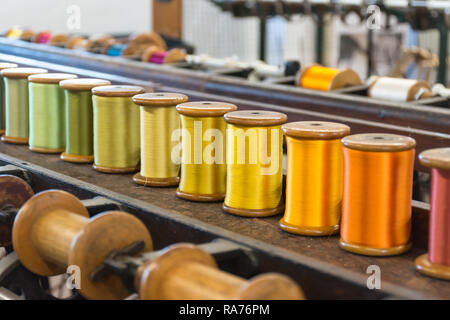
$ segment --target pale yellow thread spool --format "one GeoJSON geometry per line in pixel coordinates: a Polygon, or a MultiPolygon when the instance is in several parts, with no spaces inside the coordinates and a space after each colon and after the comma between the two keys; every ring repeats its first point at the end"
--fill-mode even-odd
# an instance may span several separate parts
{"type": "Polygon", "coordinates": [[[93,168],[100,172],[111,173],[128,173],[137,171],[140,154],[140,130],[139,109],[132,101],[133,96],[144,92],[143,88],[137,86],[115,85],[110,86],[104,86],[92,88],[94,113],[94,163],[93,168]]]}
{"type": "Polygon", "coordinates": [[[221,201],[225,198],[226,182],[226,159],[225,155],[226,135],[226,125],[223,115],[237,109],[235,105],[222,102],[206,102],[194,102],[184,103],[177,106],[177,111],[181,114],[182,130],[182,154],[181,175],[179,187],[177,190],[177,196],[186,200],[207,202],[214,201],[221,201]]]}
{"type": "Polygon", "coordinates": [[[277,112],[255,110],[257,111],[242,111],[230,112],[224,116],[227,123],[227,178],[226,197],[223,206],[224,211],[235,215],[251,217],[261,217],[274,215],[282,212],[283,208],[282,197],[282,182],[283,178],[282,167],[283,151],[282,153],[283,137],[281,126],[287,119],[287,115],[277,112]]]}
{"type": "MultiPolygon", "coordinates": [[[[5,132],[5,101],[6,100],[5,93],[5,87],[3,78],[0,74],[0,135],[4,134],[5,132]]],[[[11,63],[1,62],[0,65],[0,71],[7,69],[13,68],[17,68],[18,66],[17,64],[11,63]]]]}
{"type": "Polygon", "coordinates": [[[172,136],[176,131],[180,129],[180,117],[176,109],[176,105],[187,102],[188,97],[182,94],[161,92],[159,93],[147,93],[134,96],[132,101],[140,106],[141,134],[141,171],[134,176],[133,180],[140,185],[158,187],[177,186],[179,182],[179,177],[180,165],[173,159],[173,151],[180,139],[173,139],[172,136]]]}

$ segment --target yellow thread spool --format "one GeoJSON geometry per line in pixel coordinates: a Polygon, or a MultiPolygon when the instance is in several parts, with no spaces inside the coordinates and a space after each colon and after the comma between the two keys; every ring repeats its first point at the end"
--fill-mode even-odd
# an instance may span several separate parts
{"type": "Polygon", "coordinates": [[[113,85],[111,86],[104,86],[92,88],[94,113],[94,163],[93,168],[100,172],[111,173],[124,173],[135,172],[138,166],[140,153],[140,132],[139,109],[133,102],[132,96],[143,93],[144,89],[137,86],[113,85]]]}
{"type": "Polygon", "coordinates": [[[172,135],[180,128],[180,117],[176,109],[176,105],[186,102],[189,98],[181,93],[147,93],[134,96],[132,101],[140,106],[141,134],[141,171],[132,178],[137,184],[156,187],[177,186],[179,182],[179,177],[180,165],[174,162],[172,158],[172,152],[179,141],[172,139],[172,135]]]}
{"type": "Polygon", "coordinates": [[[283,125],[282,129],[286,135],[287,147],[286,202],[285,216],[280,220],[280,227],[286,232],[303,235],[316,236],[323,236],[338,233],[342,207],[343,185],[343,161],[342,148],[340,139],[350,133],[350,127],[339,123],[312,121],[290,123],[283,125]]]}
{"type": "Polygon", "coordinates": [[[77,76],[72,74],[56,73],[30,75],[28,78],[29,84],[30,137],[29,140],[29,150],[42,153],[60,153],[64,151],[65,145],[65,108],[64,93],[63,89],[59,87],[59,82],[64,80],[77,78],[77,76]]]}
{"type": "Polygon", "coordinates": [[[180,184],[177,190],[177,196],[181,198],[193,201],[199,201],[206,202],[223,200],[225,196],[226,182],[226,159],[225,155],[226,133],[226,125],[223,115],[238,108],[235,105],[222,102],[206,102],[192,102],[180,104],[176,108],[181,115],[182,131],[182,159],[180,184]]]}
{"type": "Polygon", "coordinates": [[[261,217],[274,215],[279,213],[283,210],[282,197],[282,182],[283,178],[282,167],[283,152],[282,148],[283,140],[281,125],[286,122],[287,116],[281,113],[268,111],[238,111],[225,114],[227,124],[227,184],[225,201],[223,205],[224,211],[235,215],[251,217],[261,217]]]}
{"type": "Polygon", "coordinates": [[[2,141],[15,144],[28,144],[29,138],[29,103],[28,76],[38,74],[47,73],[47,70],[38,68],[11,68],[0,71],[4,79],[5,89],[5,133],[1,138],[2,141]]]}
{"type": "MultiPolygon", "coordinates": [[[[0,73],[0,135],[4,134],[5,132],[5,99],[6,101],[5,93],[5,89],[3,77],[2,77],[0,73]]],[[[2,62],[4,63],[0,63],[0,72],[3,70],[12,68],[16,68],[19,66],[17,65],[18,64],[2,62]]]]}
{"type": "Polygon", "coordinates": [[[304,88],[325,91],[342,88],[350,86],[362,84],[362,81],[357,73],[351,69],[343,69],[343,70],[325,67],[320,65],[313,65],[300,71],[296,81],[297,85],[304,88]]]}

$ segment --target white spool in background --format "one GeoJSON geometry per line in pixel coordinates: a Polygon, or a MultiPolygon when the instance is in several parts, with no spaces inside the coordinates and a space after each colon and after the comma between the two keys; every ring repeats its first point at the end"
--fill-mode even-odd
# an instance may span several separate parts
{"type": "Polygon", "coordinates": [[[450,89],[445,87],[445,86],[439,83],[433,86],[432,91],[434,95],[438,95],[445,98],[450,98],[450,89]]]}
{"type": "Polygon", "coordinates": [[[369,85],[368,96],[373,98],[396,102],[404,102],[422,99],[431,95],[431,88],[426,82],[413,79],[406,79],[387,77],[371,77],[368,81],[369,85]]]}

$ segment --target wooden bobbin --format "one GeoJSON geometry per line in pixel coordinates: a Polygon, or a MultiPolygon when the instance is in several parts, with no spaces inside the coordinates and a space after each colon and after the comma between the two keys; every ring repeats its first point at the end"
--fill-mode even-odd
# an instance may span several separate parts
{"type": "Polygon", "coordinates": [[[177,244],[165,249],[158,257],[141,266],[138,271],[136,285],[141,300],[157,300],[161,299],[174,300],[233,300],[237,299],[248,300],[299,300],[304,299],[304,294],[297,284],[283,275],[272,273],[265,274],[246,280],[219,270],[212,256],[194,245],[186,244],[177,244]]]}
{"type": "MultiPolygon", "coordinates": [[[[287,116],[282,113],[270,111],[254,110],[238,111],[227,113],[224,117],[226,122],[231,125],[246,127],[263,127],[280,126],[287,121],[287,116]]],[[[265,217],[275,215],[281,213],[284,209],[281,193],[280,194],[280,200],[276,207],[260,209],[253,209],[236,207],[226,204],[231,191],[229,185],[227,185],[227,194],[223,206],[223,210],[228,213],[240,216],[251,217],[265,217]]],[[[282,183],[282,159],[278,159],[279,163],[280,179],[280,186],[282,183]]],[[[227,183],[229,183],[231,179],[227,178],[227,183]]],[[[272,152],[278,152],[278,150],[272,150],[272,152]]],[[[228,175],[230,170],[228,166],[228,175]]],[[[278,148],[282,148],[281,144],[278,148]]],[[[282,138],[281,128],[280,133],[282,138]]]]}
{"type": "MultiPolygon", "coordinates": [[[[94,87],[110,85],[110,81],[101,79],[87,78],[78,78],[76,79],[70,79],[61,81],[59,84],[61,88],[70,91],[78,92],[81,91],[86,91],[90,92],[94,87]]],[[[92,163],[94,160],[94,156],[92,155],[68,154],[70,153],[63,152],[59,157],[64,161],[74,163],[92,163]]],[[[92,113],[90,117],[91,121],[92,126],[92,113]]],[[[68,128],[68,124],[66,120],[66,128],[68,128]]],[[[70,138],[66,136],[66,139],[70,138]]],[[[92,108],[92,104],[90,107],[92,108]]],[[[91,139],[92,141],[92,134],[91,139]]]]}
{"type": "Polygon", "coordinates": [[[320,76],[320,71],[318,74],[312,73],[311,75],[311,71],[318,71],[322,70],[327,71],[333,71],[334,69],[325,67],[317,64],[312,65],[299,71],[296,81],[297,86],[313,89],[330,91],[331,90],[357,85],[359,85],[363,83],[360,77],[354,70],[350,69],[346,69],[338,70],[334,73],[330,79],[321,75],[320,76]],[[320,88],[311,87],[303,82],[307,77],[312,77],[313,81],[317,76],[317,82],[328,81],[326,84],[326,87],[320,88]]]}
{"type": "MultiPolygon", "coordinates": [[[[446,171],[450,171],[450,148],[440,148],[434,149],[427,150],[423,152],[419,155],[419,159],[422,165],[424,165],[428,167],[446,171]]],[[[420,256],[416,258],[415,263],[416,269],[423,274],[428,276],[445,280],[450,280],[450,266],[431,262],[429,258],[429,253],[420,256]]]]}
{"type": "MultiPolygon", "coordinates": [[[[10,175],[0,175],[0,212],[4,206],[9,205],[15,208],[19,208],[29,199],[34,195],[32,188],[23,180],[17,177],[10,175]]],[[[0,246],[7,246],[11,244],[11,227],[0,223],[0,246]]]]}
{"type": "Polygon", "coordinates": [[[87,40],[84,38],[80,36],[73,36],[67,41],[66,46],[67,49],[83,49],[85,48],[87,44],[87,40]]]}
{"type": "Polygon", "coordinates": [[[56,35],[52,35],[49,41],[49,44],[53,46],[64,47],[66,46],[66,44],[69,40],[69,36],[66,34],[54,34],[56,35]]]}
{"type": "MultiPolygon", "coordinates": [[[[49,72],[45,69],[37,68],[10,68],[1,71],[1,75],[5,78],[12,79],[28,79],[28,77],[32,75],[43,74],[49,72]]],[[[17,144],[28,144],[29,139],[27,135],[27,137],[21,137],[7,136],[6,134],[1,137],[1,140],[8,143],[17,144]]],[[[27,113],[26,117],[28,118],[28,88],[23,88],[26,90],[22,94],[26,95],[27,99],[26,100],[26,107],[27,113]]]]}
{"type": "MultiPolygon", "coordinates": [[[[146,110],[151,111],[152,108],[175,108],[177,105],[188,101],[188,97],[182,94],[172,93],[165,93],[162,92],[158,93],[148,93],[137,95],[133,97],[133,102],[141,107],[141,121],[143,117],[142,112],[146,110]]],[[[134,175],[133,179],[136,183],[144,186],[157,187],[161,187],[178,186],[180,180],[178,175],[173,177],[147,177],[139,173],[134,175]]],[[[144,165],[143,152],[146,139],[150,139],[156,143],[166,143],[170,144],[170,142],[166,141],[162,138],[160,141],[156,142],[157,137],[148,137],[144,135],[141,135],[141,171],[144,165]]],[[[169,154],[164,155],[165,158],[169,159],[172,150],[168,150],[169,154]]],[[[143,124],[141,124],[141,132],[144,132],[143,124]]],[[[169,126],[177,127],[175,124],[166,124],[169,126]]],[[[178,129],[179,127],[179,115],[178,118],[178,129]]],[[[152,162],[147,165],[152,166],[152,162]]],[[[157,119],[162,121],[165,119],[157,119]]],[[[172,137],[166,137],[170,139],[172,137]]]]}
{"type": "MultiPolygon", "coordinates": [[[[0,108],[1,106],[2,110],[0,110],[0,115],[2,115],[1,119],[2,123],[0,129],[0,136],[4,134],[5,132],[4,126],[5,124],[5,104],[4,106],[5,100],[5,95],[3,79],[2,79],[0,75],[0,82],[1,80],[0,87],[1,90],[0,95],[0,99],[3,99],[0,103],[0,108]]],[[[14,63],[0,62],[0,72],[3,70],[12,68],[16,68],[19,66],[18,65],[14,63]]]]}
{"type": "MultiPolygon", "coordinates": [[[[178,112],[182,117],[199,118],[207,117],[216,118],[221,118],[226,113],[237,110],[237,106],[233,104],[223,102],[207,101],[200,101],[196,102],[190,102],[179,104],[176,108],[178,112]]],[[[180,187],[177,188],[176,195],[181,198],[192,201],[205,202],[211,202],[222,201],[225,196],[225,187],[223,192],[207,194],[198,193],[184,190],[182,187],[184,178],[183,175],[187,174],[181,169],[180,187]]],[[[223,180],[227,177],[224,173],[223,180]]],[[[219,165],[226,165],[225,163],[219,165]]],[[[197,176],[198,179],[202,178],[197,176]]]]}
{"type": "MultiPolygon", "coordinates": [[[[328,193],[322,193],[320,200],[316,205],[312,206],[312,212],[302,212],[299,205],[298,195],[294,186],[294,181],[300,183],[305,183],[301,179],[306,177],[303,171],[293,169],[297,166],[289,161],[302,163],[306,161],[305,154],[301,154],[302,158],[294,157],[296,158],[289,157],[290,147],[288,142],[288,167],[286,189],[286,211],[284,216],[280,221],[280,227],[285,231],[294,234],[312,236],[323,236],[332,235],[338,233],[341,211],[337,212],[335,203],[328,206],[326,201],[328,193]],[[315,220],[319,217],[328,222],[329,225],[324,224],[320,225],[308,225],[307,221],[315,220]],[[313,211],[320,206],[321,210],[313,211]],[[313,213],[317,217],[310,217],[313,213]],[[329,223],[330,220],[335,222],[333,224],[329,223]],[[298,220],[299,216],[304,218],[298,220]]],[[[281,128],[287,137],[298,140],[337,140],[339,143],[339,150],[341,150],[339,139],[350,134],[350,127],[343,124],[330,122],[312,121],[301,121],[284,124],[281,128]]],[[[320,180],[320,176],[327,175],[327,179],[333,178],[337,180],[336,184],[328,183],[325,188],[320,189],[322,192],[326,189],[334,194],[341,194],[339,205],[342,201],[342,168],[336,172],[332,170],[325,173],[322,166],[319,170],[312,170],[310,165],[308,169],[312,174],[317,173],[317,176],[310,176],[310,179],[315,178],[320,180]]],[[[332,159],[330,153],[326,155],[330,158],[314,159],[311,160],[322,162],[337,161],[342,164],[342,155],[337,159],[332,159]]],[[[313,199],[311,192],[306,195],[311,198],[306,201],[313,199]]]]}
{"type": "Polygon", "coordinates": [[[20,40],[27,41],[31,41],[34,36],[34,31],[30,29],[27,29],[23,31],[20,37],[20,40]]]}
{"type": "MultiPolygon", "coordinates": [[[[416,144],[415,140],[410,137],[392,134],[376,133],[371,133],[367,134],[357,134],[344,137],[342,140],[343,145],[347,148],[360,151],[371,152],[398,152],[407,151],[413,149],[416,144]]],[[[388,248],[378,248],[356,243],[352,243],[344,240],[341,233],[341,237],[339,244],[342,249],[358,254],[372,256],[391,256],[401,254],[411,249],[412,243],[410,239],[405,243],[388,248]]],[[[341,231],[344,228],[341,224],[341,231]]]]}
{"type": "MultiPolygon", "coordinates": [[[[121,97],[129,97],[132,104],[132,97],[136,95],[144,93],[145,90],[141,87],[137,86],[121,85],[112,85],[106,86],[94,87],[91,91],[93,95],[97,96],[110,98],[121,97]]],[[[132,173],[137,171],[137,166],[120,168],[111,167],[97,164],[94,160],[93,168],[99,172],[110,173],[115,173],[119,174],[124,173],[132,173]]],[[[137,123],[137,128],[139,131],[139,123],[137,123]]],[[[94,138],[96,133],[94,131],[94,138]]],[[[138,110],[135,111],[138,112],[138,110]]]]}
{"type": "MultiPolygon", "coordinates": [[[[44,74],[37,74],[28,76],[28,81],[32,83],[42,84],[47,85],[58,85],[60,81],[77,78],[77,76],[73,74],[61,73],[46,73],[44,74]]],[[[56,148],[51,148],[43,146],[33,145],[33,142],[31,126],[31,115],[30,118],[30,144],[29,149],[34,152],[49,154],[62,153],[65,149],[64,147],[56,148]]],[[[62,117],[56,120],[59,123],[52,123],[52,128],[53,130],[62,123],[65,124],[64,108],[65,108],[64,104],[62,105],[58,104],[57,107],[63,110],[61,113],[62,117]]],[[[57,89],[61,92],[57,94],[63,95],[62,89],[57,89]]],[[[30,106],[30,115],[32,111],[30,106]]],[[[56,99],[58,97],[52,97],[56,99]]],[[[64,129],[64,125],[62,126],[64,129]]],[[[33,124],[36,125],[36,123],[33,124]]],[[[64,134],[65,137],[65,131],[64,134]]]]}
{"type": "Polygon", "coordinates": [[[18,213],[15,220],[12,234],[13,246],[22,264],[31,271],[42,276],[52,276],[64,273],[69,266],[77,266],[80,271],[80,291],[83,296],[89,299],[124,299],[129,293],[118,276],[110,275],[98,282],[93,283],[90,278],[90,274],[100,266],[104,260],[113,250],[126,248],[137,241],[145,241],[145,251],[153,250],[151,237],[147,229],[140,220],[129,214],[118,211],[110,211],[97,215],[90,219],[87,211],[81,201],[67,192],[56,190],[51,190],[37,194],[25,203],[18,213]]]}

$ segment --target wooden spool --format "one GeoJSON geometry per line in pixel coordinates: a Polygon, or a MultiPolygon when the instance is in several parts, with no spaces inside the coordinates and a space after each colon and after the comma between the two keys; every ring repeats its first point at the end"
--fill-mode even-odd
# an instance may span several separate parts
{"type": "Polygon", "coordinates": [[[141,300],[158,300],[162,299],[173,300],[233,300],[237,299],[248,300],[300,300],[305,298],[299,286],[285,276],[273,273],[263,274],[247,280],[219,270],[212,256],[194,245],[188,244],[177,244],[166,249],[156,258],[149,261],[138,269],[138,276],[135,283],[141,300]]]}
{"type": "MultiPolygon", "coordinates": [[[[0,211],[5,205],[10,205],[15,208],[19,208],[29,199],[35,194],[32,189],[27,182],[17,177],[10,175],[0,175],[0,211]]],[[[9,246],[11,243],[11,230],[10,226],[0,224],[0,246],[9,246]]]]}
{"type": "Polygon", "coordinates": [[[299,71],[296,81],[297,86],[309,89],[328,91],[362,84],[362,81],[358,74],[352,69],[343,69],[341,70],[329,68],[316,64],[299,71]]]}
{"type": "Polygon", "coordinates": [[[31,271],[42,276],[52,276],[64,273],[68,266],[78,266],[80,270],[80,294],[89,299],[124,299],[129,293],[118,276],[109,275],[97,282],[93,283],[90,278],[90,274],[100,266],[104,260],[113,250],[126,248],[137,241],[144,241],[146,245],[144,251],[152,250],[152,241],[148,230],[140,220],[129,214],[118,211],[111,211],[100,214],[90,219],[88,212],[80,200],[67,192],[56,190],[52,190],[39,193],[25,203],[18,213],[15,220],[12,233],[12,240],[14,248],[22,264],[31,271]]]}
{"type": "Polygon", "coordinates": [[[398,78],[386,77],[374,77],[369,79],[370,85],[368,89],[368,97],[396,102],[406,102],[429,98],[432,94],[432,90],[430,86],[427,82],[420,80],[398,78]]]}

